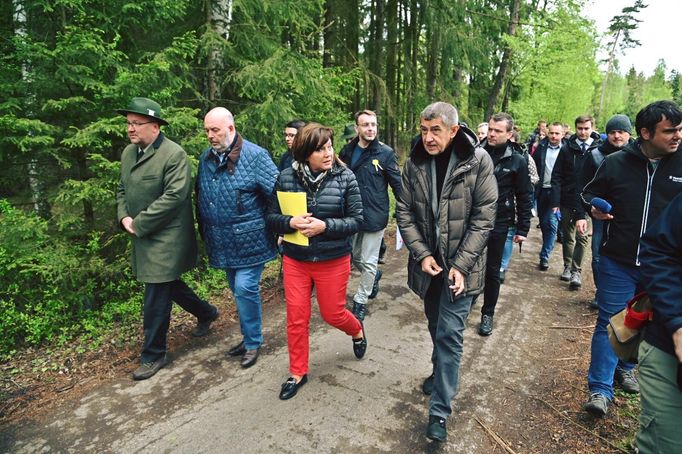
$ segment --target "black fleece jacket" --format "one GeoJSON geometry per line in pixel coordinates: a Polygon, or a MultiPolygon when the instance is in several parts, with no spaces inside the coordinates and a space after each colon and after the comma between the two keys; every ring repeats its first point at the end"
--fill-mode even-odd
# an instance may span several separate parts
{"type": "Polygon", "coordinates": [[[588,214],[591,209],[591,200],[595,197],[599,197],[609,202],[613,207],[611,213],[615,218],[606,223],[600,254],[629,266],[639,266],[640,239],[646,231],[648,225],[653,222],[676,195],[682,192],[682,154],[679,150],[659,160],[655,167],[641,151],[639,140],[625,146],[622,150],[607,156],[598,169],[593,179],[586,184],[581,196],[583,207],[588,214]]]}

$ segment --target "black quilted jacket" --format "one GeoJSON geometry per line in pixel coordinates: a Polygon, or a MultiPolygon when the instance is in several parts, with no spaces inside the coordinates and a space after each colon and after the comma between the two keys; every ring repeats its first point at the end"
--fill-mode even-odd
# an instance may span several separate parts
{"type": "MultiPolygon", "coordinates": [[[[341,257],[351,252],[351,236],[357,232],[363,220],[362,200],[355,176],[347,167],[335,163],[315,194],[307,190],[296,171],[290,167],[282,171],[277,181],[275,190],[289,192],[306,192],[307,206],[308,212],[318,219],[325,221],[326,227],[325,232],[309,239],[309,246],[305,247],[283,241],[283,254],[299,261],[323,261],[341,257]]],[[[281,214],[280,207],[275,193],[271,201],[266,220],[268,227],[274,232],[280,234],[295,232],[289,225],[291,216],[281,214]]]]}

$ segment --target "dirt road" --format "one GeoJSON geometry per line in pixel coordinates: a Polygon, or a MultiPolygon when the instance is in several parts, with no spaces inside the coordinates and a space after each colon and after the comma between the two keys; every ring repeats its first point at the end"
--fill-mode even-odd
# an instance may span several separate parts
{"type": "MultiPolygon", "coordinates": [[[[0,452],[192,453],[303,452],[426,452],[475,453],[504,452],[500,442],[494,441],[491,431],[505,441],[514,452],[576,452],[566,440],[575,437],[547,403],[570,399],[567,416],[580,422],[579,406],[584,386],[585,351],[589,351],[589,329],[580,328],[594,323],[594,315],[583,304],[591,295],[591,279],[585,275],[585,290],[570,293],[559,280],[561,251],[555,249],[549,273],[536,271],[539,230],[519,255],[517,248],[501,294],[493,335],[485,339],[477,335],[481,301],[473,309],[466,328],[460,392],[454,402],[454,412],[448,423],[448,441],[440,446],[424,438],[428,398],[419,391],[422,381],[430,372],[430,342],[420,300],[406,289],[406,251],[390,251],[378,299],[372,301],[365,324],[369,342],[368,354],[361,362],[354,358],[349,338],[324,324],[314,310],[309,381],[290,402],[278,400],[279,385],[288,377],[284,304],[270,304],[265,312],[266,343],[256,366],[246,370],[239,369],[238,360],[225,358],[224,352],[239,339],[237,324],[225,333],[213,333],[206,347],[189,348],[171,355],[171,363],[150,380],[139,382],[120,378],[34,422],[0,428],[0,452]],[[554,392],[564,390],[564,397],[554,392]]],[[[599,430],[599,422],[586,421],[590,428],[599,430]]],[[[355,289],[356,274],[348,288],[355,289]]]]}

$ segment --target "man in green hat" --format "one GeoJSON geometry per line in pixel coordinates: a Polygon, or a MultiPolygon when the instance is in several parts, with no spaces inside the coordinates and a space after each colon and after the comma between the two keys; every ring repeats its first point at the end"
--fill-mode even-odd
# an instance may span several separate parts
{"type": "Polygon", "coordinates": [[[116,111],[127,118],[127,132],[131,143],[123,150],[121,158],[121,178],[117,194],[118,223],[132,238],[132,272],[138,280],[145,283],[143,314],[144,342],[141,355],[141,365],[133,373],[133,379],[140,380],[149,378],[166,365],[166,340],[173,301],[198,318],[198,324],[191,334],[197,337],[206,335],[211,324],[219,315],[216,307],[201,299],[180,279],[181,274],[196,266],[197,251],[191,195],[192,191],[191,168],[185,150],[161,133],[160,126],[169,124],[162,118],[160,105],[150,99],[137,97],[132,99],[127,108],[116,111]]]}

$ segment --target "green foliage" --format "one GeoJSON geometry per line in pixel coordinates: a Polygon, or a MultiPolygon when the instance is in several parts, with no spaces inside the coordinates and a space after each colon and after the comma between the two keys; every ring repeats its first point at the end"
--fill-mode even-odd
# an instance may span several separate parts
{"type": "MultiPolygon", "coordinates": [[[[418,111],[438,98],[458,105],[462,119],[472,124],[480,122],[506,46],[514,51],[503,90],[503,108],[509,110],[523,129],[531,130],[539,117],[571,123],[576,115],[593,112],[601,79],[595,59],[598,44],[593,24],[581,16],[581,1],[522,2],[518,35],[508,38],[511,0],[390,0],[330,0],[232,1],[230,14],[214,1],[160,0],[133,3],[128,0],[21,0],[0,5],[0,27],[5,38],[0,43],[0,329],[0,354],[7,354],[13,346],[82,336],[96,343],[102,330],[139,325],[140,285],[129,276],[129,242],[116,223],[114,196],[119,177],[119,155],[127,141],[124,118],[114,112],[136,95],[158,100],[169,123],[162,132],[185,148],[193,164],[207,144],[200,120],[207,109],[220,104],[234,112],[238,130],[247,138],[269,149],[276,158],[285,147],[280,133],[284,124],[295,118],[325,123],[340,132],[355,110],[368,107],[380,114],[380,138],[405,155],[417,124],[418,111]],[[42,219],[16,208],[43,201],[53,210],[42,219]]],[[[633,70],[625,76],[610,74],[604,112],[634,115],[644,104],[658,98],[682,99],[679,73],[667,78],[663,61],[649,79],[633,70]]],[[[206,264],[186,277],[204,298],[221,294],[226,284],[222,272],[206,269],[206,264]]],[[[267,270],[278,273],[276,261],[267,270]]]]}
{"type": "Polygon", "coordinates": [[[579,115],[594,112],[591,106],[598,77],[597,65],[595,58],[597,49],[596,36],[593,24],[580,16],[578,5],[569,3],[546,16],[540,16],[534,19],[533,28],[526,28],[522,34],[510,41],[516,55],[526,66],[518,75],[515,83],[518,87],[509,109],[522,128],[528,131],[532,130],[539,118],[544,118],[551,122],[558,121],[573,124],[573,120],[579,115]],[[570,73],[576,77],[567,77],[570,73]],[[581,68],[577,75],[576,68],[581,68]]]}

